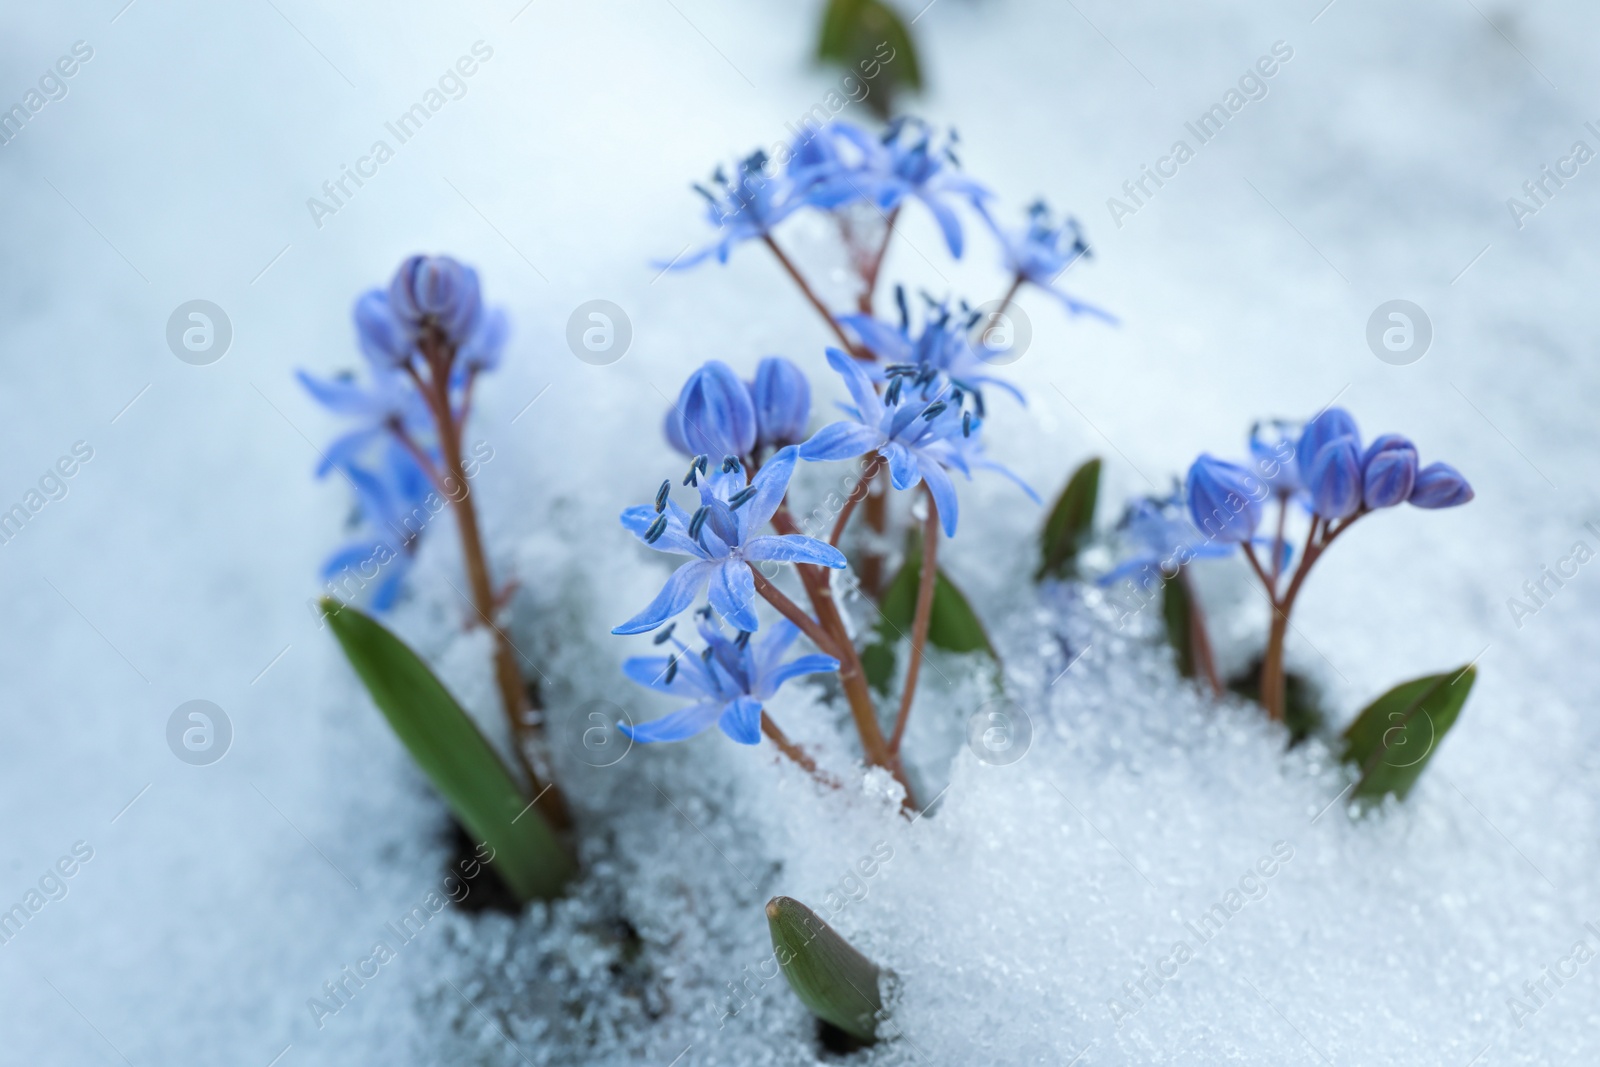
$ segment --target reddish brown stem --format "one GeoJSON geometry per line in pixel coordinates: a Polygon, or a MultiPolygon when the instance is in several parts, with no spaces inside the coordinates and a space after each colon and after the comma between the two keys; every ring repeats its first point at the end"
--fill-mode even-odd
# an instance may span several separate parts
{"type": "Polygon", "coordinates": [[[1180,570],[1176,580],[1183,584],[1186,600],[1189,606],[1189,625],[1191,646],[1195,666],[1212,690],[1215,697],[1220,698],[1224,695],[1225,690],[1219,675],[1203,614],[1187,571],[1180,570]]]}
{"type": "Polygon", "coordinates": [[[896,205],[885,218],[885,232],[879,247],[863,276],[864,288],[857,302],[861,313],[869,315],[873,313],[875,293],[883,263],[892,238],[900,209],[900,205],[896,205]]]}
{"type": "Polygon", "coordinates": [[[530,752],[536,753],[541,739],[511,640],[494,621],[497,606],[481,532],[462,457],[463,426],[452,415],[448,396],[449,360],[454,356],[443,347],[443,341],[424,341],[422,349],[431,371],[431,380],[425,384],[412,368],[411,372],[436,420],[441,455],[444,492],[456,516],[473,608],[478,617],[494,634],[493,659],[497,686],[512,735],[512,747],[542,814],[558,829],[571,825],[563,796],[550,779],[547,768],[536,766],[530,752]],[[452,480],[457,491],[449,491],[452,480]]]}
{"type": "Polygon", "coordinates": [[[820,770],[814,760],[802,749],[791,741],[787,737],[766,712],[762,711],[760,729],[774,744],[782,754],[794,762],[820,783],[834,789],[840,789],[842,784],[820,770]]]}
{"type": "Polygon", "coordinates": [[[808,301],[827,323],[844,349],[854,355],[859,355],[855,347],[825,304],[817,295],[798,269],[771,236],[766,235],[764,241],[808,301]]]}
{"type": "Polygon", "coordinates": [[[840,542],[849,520],[857,505],[870,494],[872,480],[881,464],[879,457],[875,453],[872,459],[868,461],[860,480],[843,505],[830,535],[828,543],[836,547],[840,542]]]}
{"type": "Polygon", "coordinates": [[[890,754],[897,756],[905,732],[919,679],[930,622],[937,577],[937,553],[940,528],[937,508],[931,493],[924,493],[928,512],[925,522],[918,594],[913,622],[910,659],[895,725],[889,744],[890,754]]]}

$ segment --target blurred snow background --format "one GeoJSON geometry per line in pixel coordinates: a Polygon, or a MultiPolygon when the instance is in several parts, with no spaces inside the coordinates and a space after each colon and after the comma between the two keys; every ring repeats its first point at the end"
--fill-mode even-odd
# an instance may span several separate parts
{"type": "MultiPolygon", "coordinates": [[[[1505,1004],[1597,925],[1595,579],[1586,568],[1519,629],[1504,603],[1597,521],[1592,233],[1600,215],[1591,164],[1519,231],[1504,202],[1590,134],[1600,15],[1576,3],[1151,3],[937,0],[916,21],[933,89],[915,110],[961,130],[966,167],[1018,209],[1039,193],[1084,219],[1098,259],[1069,283],[1124,319],[1120,330],[1065,321],[1049,301],[1025,296],[1036,339],[1013,373],[1032,403],[993,422],[995,454],[1050,491],[1088,454],[1107,456],[1109,501],[1164,486],[1201,449],[1236,455],[1254,417],[1307,415],[1338,397],[1369,434],[1397,429],[1469,474],[1479,499],[1462,512],[1383,515],[1332,552],[1302,600],[1293,658],[1347,715],[1398,679],[1478,659],[1479,688],[1409,804],[1377,824],[1318,814],[1342,785],[1314,749],[1293,754],[1247,710],[1210,708],[1173,683],[1162,653],[1063,592],[1038,601],[1021,585],[1037,519],[1003,483],[968,486],[951,566],[995,626],[1036,740],[1021,764],[986,768],[959,745],[980,695],[947,663],[911,736],[929,782],[952,782],[939,811],[907,828],[872,795],[830,798],[716,737],[597,770],[566,759],[595,871],[568,903],[521,920],[444,913],[320,1030],[305,1005],[444,876],[446,820],[305,609],[347,506],[344,488],[309,476],[330,425],[291,382],[292,369],[354,366],[349,302],[411,250],[449,251],[475,263],[515,324],[507,367],[484,390],[473,434],[496,448],[481,481],[496,555],[528,588],[522,624],[547,676],[560,742],[592,698],[655,714],[613,671],[636,646],[603,633],[652,594],[660,570],[623,541],[614,518],[674,468],[654,439],[661,406],[696,362],[783,353],[819,369],[824,333],[761,254],[658,281],[648,263],[702,238],[690,182],[733,154],[776,141],[836,80],[807,66],[816,5],[691,0],[318,6],[294,0],[229,5],[111,0],[0,13],[0,103],[10,106],[79,40],[94,53],[0,155],[4,185],[0,507],[17,502],[80,440],[94,455],[0,553],[4,743],[0,748],[0,906],[18,902],[80,840],[94,855],[0,952],[0,1025],[14,1063],[804,1063],[819,1055],[800,1005],[778,985],[719,1027],[728,989],[770,952],[759,904],[777,891],[818,902],[882,841],[895,853],[837,925],[901,976],[900,1039],[862,1058],[881,1063],[1579,1063],[1593,1060],[1596,967],[1584,966],[1520,1029],[1505,1004]],[[1295,52],[1254,102],[1119,229],[1104,206],[1279,40],[1295,52]],[[480,40],[494,52],[452,102],[319,229],[304,204],[480,40]],[[1295,851],[1267,889],[1120,1030],[1108,1005],[1281,840],[1295,851]],[[633,320],[633,348],[610,368],[579,363],[563,341],[571,310],[596,297],[616,301],[633,320]],[[1424,307],[1436,333],[1426,358],[1405,368],[1379,362],[1363,341],[1372,309],[1400,296],[1424,307]],[[187,767],[166,746],[168,716],[191,698],[224,707],[235,735],[221,763],[187,767]],[[193,298],[224,307],[235,337],[219,363],[191,367],[166,348],[167,316],[193,298]],[[1063,680],[1059,633],[1090,653],[1063,680]]],[[[456,637],[450,544],[434,539],[399,623],[465,687],[482,649],[456,637]]],[[[991,244],[949,267],[926,218],[914,218],[888,274],[979,300],[999,295],[991,244]]],[[[1264,620],[1226,568],[1211,576],[1225,634],[1258,633],[1264,620]]],[[[826,749],[838,734],[798,688],[777,711],[792,734],[826,749]]],[[[790,241],[822,271],[826,232],[800,226],[790,241]]]]}

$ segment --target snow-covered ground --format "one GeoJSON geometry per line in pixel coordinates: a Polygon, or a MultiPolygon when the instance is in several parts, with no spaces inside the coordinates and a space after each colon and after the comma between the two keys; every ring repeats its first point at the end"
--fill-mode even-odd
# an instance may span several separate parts
{"type": "MultiPolygon", "coordinates": [[[[713,356],[743,368],[777,351],[820,371],[824,332],[760,252],[658,280],[649,263],[703,237],[688,183],[734,153],[775,142],[833,83],[804,63],[817,5],[725,0],[349,5],[98,0],[2,14],[0,106],[9,106],[83,41],[64,87],[0,153],[9,210],[0,238],[5,374],[0,381],[0,510],[21,501],[64,456],[75,473],[0,551],[0,595],[11,610],[0,652],[0,906],[50,897],[0,949],[0,1060],[47,1064],[802,1064],[819,1056],[810,1020],[780,980],[762,985],[768,896],[846,900],[835,925],[898,977],[893,1030],[861,1063],[1592,1063],[1600,916],[1594,654],[1600,593],[1587,565],[1519,627],[1506,602],[1598,523],[1594,276],[1600,181],[1588,163],[1519,228],[1505,202],[1594,134],[1598,13],[1579,3],[1153,3],[937,0],[916,21],[933,85],[918,112],[961,129],[966,168],[1018,207],[1039,193],[1083,218],[1098,257],[1071,281],[1125,324],[1068,323],[1047,299],[1024,296],[1036,339],[1011,372],[1031,403],[991,422],[994,454],[1051,491],[1090,453],[1107,457],[1103,520],[1128,496],[1162,487],[1201,450],[1237,455],[1253,418],[1308,415],[1337,398],[1369,432],[1400,430],[1471,477],[1479,498],[1462,511],[1384,514],[1339,543],[1302,598],[1291,657],[1345,717],[1399,679],[1477,660],[1481,677],[1462,718],[1405,806],[1359,823],[1329,805],[1344,784],[1324,751],[1284,747],[1251,707],[1211,705],[1177,682],[1150,629],[1119,630],[1093,594],[1026,583],[1037,514],[1000,480],[963,487],[963,527],[946,558],[993,627],[1034,743],[1021,763],[984,766],[961,743],[966,720],[989,696],[966,662],[936,658],[908,743],[937,809],[908,825],[877,780],[841,795],[716,736],[588,767],[577,742],[593,699],[657,714],[615,671],[644,642],[605,635],[651,595],[663,571],[614,522],[676,466],[651,430],[688,369],[713,356]],[[306,1006],[443,881],[448,821],[305,607],[348,504],[342,487],[310,476],[332,424],[295,386],[291,371],[354,365],[349,302],[411,250],[449,251],[475,263],[515,324],[507,365],[484,389],[472,435],[495,448],[480,481],[495,556],[524,582],[517,627],[545,674],[562,774],[581,811],[588,873],[567,901],[520,917],[445,909],[330,1018],[306,1006]],[[1292,51],[1266,88],[1131,216],[1106,207],[1279,41],[1292,51]],[[306,204],[480,41],[474,75],[333,214],[314,220],[306,204]],[[593,298],[621,304],[635,332],[627,357],[603,368],[574,359],[563,338],[572,309],[593,298]],[[1425,308],[1435,339],[1421,362],[1394,367],[1366,347],[1368,315],[1395,297],[1425,308]],[[167,348],[168,316],[194,298],[223,307],[234,335],[221,361],[191,366],[167,348]],[[199,698],[224,709],[233,739],[220,763],[185,765],[166,742],[174,709],[199,698]],[[1181,940],[1195,955],[1139,1009],[1123,985],[1163,968],[1181,940]],[[1187,926],[1234,889],[1253,899],[1202,945],[1187,926]],[[1537,1013],[1515,1018],[1506,999],[1543,980],[1537,1013]]],[[[459,635],[453,547],[434,537],[396,622],[478,706],[483,646],[459,635]]],[[[1000,295],[989,243],[948,267],[928,219],[914,216],[890,275],[980,300],[1000,295]]],[[[1234,567],[1205,575],[1221,640],[1236,656],[1265,620],[1234,567]]],[[[836,715],[796,685],[774,707],[791,734],[846,767],[836,715]]],[[[820,271],[827,232],[800,222],[791,242],[820,271]]]]}

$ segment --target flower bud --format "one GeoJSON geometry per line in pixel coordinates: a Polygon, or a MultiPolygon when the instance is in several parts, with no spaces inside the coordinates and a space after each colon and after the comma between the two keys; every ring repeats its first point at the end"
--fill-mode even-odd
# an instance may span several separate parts
{"type": "Polygon", "coordinates": [[[1307,486],[1312,498],[1313,511],[1325,520],[1343,519],[1356,513],[1362,505],[1363,485],[1358,442],[1356,437],[1348,435],[1335,438],[1322,445],[1311,465],[1307,486]]]}
{"type": "Polygon", "coordinates": [[[1412,490],[1418,468],[1418,457],[1414,445],[1401,435],[1390,434],[1379,437],[1371,444],[1362,458],[1363,500],[1368,510],[1395,506],[1407,500],[1412,490]]]}
{"type": "Polygon", "coordinates": [[[1196,526],[1210,539],[1225,542],[1244,542],[1250,539],[1260,521],[1260,500],[1268,493],[1265,484],[1244,468],[1203,454],[1192,465],[1187,476],[1186,491],[1191,518],[1196,526]]]}
{"type": "Polygon", "coordinates": [[[463,364],[475,371],[488,372],[495,370],[499,364],[509,330],[507,318],[503,310],[499,308],[484,309],[470,338],[460,347],[458,357],[463,364]]]}
{"type": "Polygon", "coordinates": [[[1475,494],[1470,485],[1458,471],[1449,465],[1441,462],[1434,462],[1418,472],[1409,499],[1410,503],[1421,508],[1436,509],[1460,506],[1472,500],[1475,494]]]}
{"type": "Polygon", "coordinates": [[[810,412],[810,386],[804,374],[794,363],[780,357],[767,357],[758,364],[755,380],[750,389],[756,417],[756,444],[775,448],[799,442],[804,436],[810,412]]]}
{"type": "Polygon", "coordinates": [[[407,331],[392,313],[387,295],[381,288],[366,291],[356,302],[353,314],[360,346],[367,359],[376,366],[391,369],[402,367],[414,352],[412,341],[407,331]]]}
{"type": "Polygon", "coordinates": [[[429,324],[439,327],[450,344],[459,346],[469,339],[477,326],[481,303],[479,284],[476,272],[450,257],[414,255],[403,262],[391,282],[389,293],[390,305],[397,319],[414,332],[429,324]]]}
{"type": "Polygon", "coordinates": [[[1359,432],[1353,417],[1342,408],[1330,407],[1309,422],[1301,434],[1297,451],[1298,464],[1301,481],[1308,486],[1312,483],[1312,469],[1322,448],[1335,438],[1349,436],[1354,440],[1359,452],[1359,432]]]}
{"type": "Polygon", "coordinates": [[[743,457],[752,450],[756,439],[756,413],[748,388],[724,362],[709,361],[691,375],[680,393],[676,408],[681,436],[691,455],[706,454],[718,462],[728,455],[743,457]]]}

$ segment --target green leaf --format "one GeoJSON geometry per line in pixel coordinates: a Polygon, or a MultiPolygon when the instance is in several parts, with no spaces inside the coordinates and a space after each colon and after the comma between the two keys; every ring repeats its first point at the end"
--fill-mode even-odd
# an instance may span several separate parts
{"type": "Polygon", "coordinates": [[[1177,667],[1181,677],[1192,678],[1196,676],[1196,666],[1193,643],[1192,604],[1186,583],[1180,575],[1162,580],[1162,609],[1168,641],[1176,653],[1177,667]]]}
{"type": "Polygon", "coordinates": [[[1092,534],[1102,462],[1097,456],[1085,462],[1072,475],[1053,506],[1041,533],[1041,563],[1035,575],[1036,582],[1048,577],[1066,578],[1075,576],[1077,554],[1092,534]]]}
{"type": "MultiPolygon", "coordinates": [[[[907,558],[886,589],[878,605],[880,613],[873,642],[862,652],[863,668],[871,685],[881,692],[888,692],[895,672],[895,646],[902,637],[908,637],[912,629],[921,573],[921,541],[915,534],[908,535],[907,558]]],[[[940,568],[935,579],[934,599],[930,612],[928,638],[930,644],[957,653],[981,652],[998,661],[998,656],[981,621],[960,589],[940,568]]]]}
{"type": "Polygon", "coordinates": [[[321,601],[322,612],[345,654],[390,725],[470,835],[493,849],[492,867],[522,901],[555,898],[574,871],[572,861],[550,828],[469,716],[429,668],[400,639],[367,614],[327,597],[321,601]]]}
{"type": "Polygon", "coordinates": [[[820,61],[843,67],[868,87],[865,101],[880,118],[887,118],[893,110],[893,99],[900,89],[919,90],[923,84],[920,61],[908,26],[894,10],[881,0],[829,0],[823,14],[816,54],[820,61]]]}
{"type": "Polygon", "coordinates": [[[1361,776],[1351,798],[1376,799],[1391,793],[1403,800],[1427,765],[1442,738],[1454,724],[1475,682],[1475,668],[1470,665],[1460,670],[1422,677],[1396,686],[1364,709],[1344,732],[1344,759],[1359,766],[1361,776]]]}
{"type": "Polygon", "coordinates": [[[813,1014],[868,1045],[876,1041],[876,1022],[883,1005],[879,988],[880,968],[852,946],[805,905],[789,897],[779,896],[769,901],[765,908],[776,959],[792,989],[813,1014]]]}

